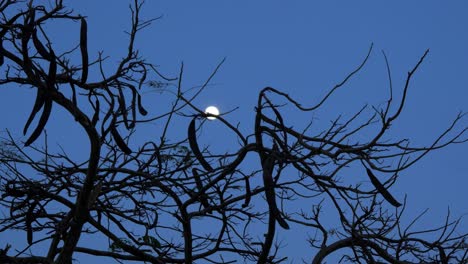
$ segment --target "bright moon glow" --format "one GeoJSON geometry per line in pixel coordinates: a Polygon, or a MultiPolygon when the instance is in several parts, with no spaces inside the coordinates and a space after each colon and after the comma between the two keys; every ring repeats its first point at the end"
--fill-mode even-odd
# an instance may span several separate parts
{"type": "MultiPolygon", "coordinates": [[[[215,115],[217,115],[215,116],[219,115],[219,111],[217,107],[213,106],[210,106],[205,109],[205,113],[215,115]]],[[[216,118],[217,117],[210,116],[206,118],[210,120],[215,120],[216,118]]]]}

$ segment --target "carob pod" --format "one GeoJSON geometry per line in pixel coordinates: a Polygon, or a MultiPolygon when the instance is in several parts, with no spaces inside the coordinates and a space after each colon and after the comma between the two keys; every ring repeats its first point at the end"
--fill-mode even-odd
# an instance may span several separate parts
{"type": "Polygon", "coordinates": [[[145,116],[149,113],[147,111],[143,106],[141,100],[141,96],[139,93],[137,96],[138,109],[140,114],[144,116],[145,116]]]}
{"type": "Polygon", "coordinates": [[[35,102],[32,110],[24,127],[23,131],[23,135],[25,135],[32,121],[36,115],[40,110],[43,106],[45,102],[45,97],[43,93],[45,92],[40,89],[41,88],[37,88],[37,90],[35,102]]]}
{"type": "Polygon", "coordinates": [[[27,121],[23,130],[23,132],[25,135],[28,129],[35,116],[42,107],[43,105],[43,111],[37,126],[36,128],[26,142],[24,146],[28,146],[32,143],[39,137],[46,125],[50,116],[52,108],[53,101],[48,92],[54,88],[57,68],[57,64],[55,58],[55,54],[51,48],[49,54],[53,58],[50,62],[49,66],[49,70],[46,82],[46,87],[41,88],[37,88],[36,100],[31,113],[27,121]]]}
{"type": "Polygon", "coordinates": [[[245,199],[244,204],[242,204],[243,209],[244,208],[248,206],[251,200],[251,191],[249,179],[247,176],[244,177],[245,181],[246,191],[246,195],[245,199]]]}
{"type": "Polygon", "coordinates": [[[274,165],[274,159],[273,155],[266,154],[262,162],[263,174],[263,178],[265,189],[265,194],[267,202],[269,206],[269,209],[274,216],[276,220],[281,227],[285,229],[289,229],[290,228],[288,224],[281,215],[281,213],[277,207],[276,201],[276,197],[274,189],[274,182],[272,177],[274,165]]]}
{"type": "Polygon", "coordinates": [[[213,171],[213,169],[210,165],[204,158],[198,146],[198,144],[196,138],[196,134],[195,123],[196,117],[194,117],[190,123],[188,129],[188,140],[192,151],[197,159],[205,170],[209,172],[213,171]]]}
{"type": "Polygon", "coordinates": [[[375,187],[378,192],[391,204],[396,207],[398,207],[402,205],[402,204],[397,201],[380,182],[372,172],[369,168],[366,168],[367,174],[371,181],[371,182],[375,187]]]}
{"type": "Polygon", "coordinates": [[[81,17],[80,37],[80,48],[82,59],[82,70],[81,83],[86,83],[88,75],[88,57],[87,36],[87,23],[85,19],[81,17]]]}
{"type": "Polygon", "coordinates": [[[54,59],[42,43],[38,38],[36,29],[34,29],[32,34],[32,38],[34,46],[40,55],[45,59],[49,61],[51,61],[54,59]]]}
{"type": "Polygon", "coordinates": [[[25,143],[25,146],[29,146],[32,143],[38,138],[45,127],[47,123],[51,113],[53,101],[50,97],[46,96],[44,99],[44,107],[43,111],[36,128],[28,139],[25,143]]]}
{"type": "Polygon", "coordinates": [[[95,106],[96,104],[95,109],[95,111],[93,115],[91,123],[93,127],[95,127],[99,119],[100,105],[100,103],[98,99],[96,99],[95,106]]]}
{"type": "Polygon", "coordinates": [[[132,151],[125,142],[118,132],[115,126],[116,125],[111,125],[111,129],[110,130],[111,134],[115,141],[117,145],[124,153],[128,155],[132,153],[132,151]]]}

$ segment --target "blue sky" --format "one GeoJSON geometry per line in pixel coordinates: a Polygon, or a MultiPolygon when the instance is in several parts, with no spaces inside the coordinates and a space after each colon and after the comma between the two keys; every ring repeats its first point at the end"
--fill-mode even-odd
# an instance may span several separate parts
{"type": "MultiPolygon", "coordinates": [[[[446,128],[459,111],[468,111],[466,100],[468,96],[468,22],[466,1],[386,1],[275,1],[148,1],[143,15],[147,17],[163,17],[140,34],[139,45],[143,55],[159,66],[164,73],[175,74],[183,61],[185,68],[184,82],[187,88],[202,84],[217,64],[226,56],[226,61],[212,84],[196,103],[202,108],[210,104],[218,105],[224,111],[239,107],[237,111],[226,117],[233,122],[238,121],[247,133],[253,124],[253,111],[259,90],[266,86],[271,86],[287,92],[307,104],[313,104],[362,61],[370,45],[374,42],[374,50],[366,67],[329,101],[322,113],[313,115],[326,127],[327,122],[341,113],[352,113],[364,104],[382,104],[388,94],[388,84],[382,50],[386,51],[392,71],[395,93],[401,92],[407,73],[415,64],[426,49],[430,49],[429,55],[415,77],[409,93],[408,103],[400,120],[391,131],[394,138],[408,137],[418,144],[427,144],[446,128]]],[[[394,189],[402,195],[408,194],[411,208],[432,208],[441,221],[449,205],[456,216],[468,213],[468,209],[464,203],[468,198],[465,187],[468,182],[468,157],[464,152],[466,146],[458,145],[432,153],[404,174],[394,189]]],[[[79,11],[90,16],[91,31],[98,35],[95,46],[108,50],[108,40],[116,38],[111,52],[123,51],[124,47],[122,28],[128,28],[128,22],[121,18],[128,12],[126,3],[121,2],[114,7],[118,12],[106,12],[106,20],[100,14],[107,6],[106,0],[99,3],[84,1],[79,11]]],[[[291,123],[303,127],[308,120],[290,116],[291,123]]],[[[466,118],[462,125],[468,125],[466,118]]]]}
{"type": "MultiPolygon", "coordinates": [[[[239,109],[225,117],[233,123],[240,122],[240,129],[246,133],[252,131],[257,94],[264,86],[271,86],[288,93],[306,105],[312,105],[361,62],[372,42],[375,46],[370,60],[361,72],[333,96],[323,110],[308,116],[286,112],[288,123],[302,128],[314,117],[325,130],[327,123],[341,113],[351,114],[364,104],[382,105],[388,94],[388,84],[382,50],[386,52],[391,66],[396,96],[401,94],[407,72],[414,66],[426,49],[430,49],[429,55],[414,78],[403,115],[389,133],[394,139],[407,137],[417,144],[427,145],[447,127],[459,111],[467,112],[468,84],[468,1],[270,1],[147,1],[142,17],[162,17],[139,35],[137,42],[143,56],[150,62],[157,64],[162,72],[175,77],[182,61],[185,66],[184,84],[186,88],[202,84],[222,58],[227,59],[206,92],[194,102],[201,108],[213,104],[225,112],[239,106],[239,109]]],[[[466,144],[453,146],[434,152],[405,172],[391,191],[398,197],[408,196],[408,216],[413,216],[427,208],[431,209],[423,224],[442,223],[449,206],[454,218],[467,214],[468,158],[466,144]]],[[[125,33],[130,21],[127,1],[68,1],[68,6],[88,17],[90,49],[102,50],[109,56],[108,65],[112,66],[125,50],[125,33]]],[[[18,136],[29,112],[32,98],[25,99],[26,91],[1,89],[0,110],[14,109],[15,115],[2,115],[5,127],[18,136]]],[[[68,141],[82,132],[73,130],[73,120],[57,112],[57,118],[47,127],[50,137],[60,134],[63,140],[68,141]],[[58,127],[65,123],[71,128],[66,133],[58,127]]],[[[214,124],[209,124],[214,130],[203,130],[207,144],[217,147],[226,145],[222,129],[214,124]]],[[[62,41],[72,43],[77,37],[78,24],[57,26],[61,30],[54,41],[59,46],[62,41]]],[[[154,101],[146,101],[147,108],[155,110],[166,102],[154,95],[154,101]]],[[[174,137],[184,136],[186,128],[174,128],[174,137]]],[[[466,117],[459,128],[468,125],[466,117]]],[[[461,230],[468,231],[466,227],[461,226],[461,230]]]]}

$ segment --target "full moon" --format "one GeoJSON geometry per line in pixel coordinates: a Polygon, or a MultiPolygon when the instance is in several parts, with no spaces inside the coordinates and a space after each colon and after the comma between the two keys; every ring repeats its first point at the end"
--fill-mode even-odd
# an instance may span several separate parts
{"type": "MultiPolygon", "coordinates": [[[[213,106],[209,106],[205,109],[205,113],[217,116],[218,114],[219,116],[219,111],[217,107],[213,106]]],[[[217,117],[210,116],[206,118],[210,120],[215,120],[216,118],[217,117]]]]}

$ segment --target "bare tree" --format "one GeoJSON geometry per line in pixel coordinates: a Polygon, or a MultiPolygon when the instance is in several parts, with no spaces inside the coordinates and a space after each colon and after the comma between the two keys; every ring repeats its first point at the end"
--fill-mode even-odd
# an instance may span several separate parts
{"type": "Polygon", "coordinates": [[[0,84],[15,84],[36,89],[37,95],[23,132],[28,137],[24,143],[9,132],[1,141],[0,160],[1,177],[0,232],[4,234],[14,231],[25,232],[25,241],[11,241],[0,252],[0,263],[72,263],[74,253],[88,254],[98,258],[155,263],[233,263],[237,260],[261,263],[279,263],[287,261],[288,254],[275,237],[297,228],[315,235],[307,241],[316,255],[306,262],[320,263],[328,256],[341,252],[343,260],[359,263],[466,263],[468,258],[467,235],[454,232],[459,222],[448,219],[441,225],[425,231],[412,231],[417,220],[405,227],[400,221],[406,204],[402,197],[394,197],[389,189],[398,179],[399,174],[430,152],[453,144],[466,142],[466,127],[458,128],[465,115],[459,114],[441,135],[425,147],[414,146],[406,139],[390,140],[387,135],[388,130],[401,114],[412,78],[427,55],[427,50],[408,74],[400,101],[394,99],[389,67],[390,96],[383,106],[370,108],[366,106],[349,118],[333,120],[330,126],[317,132],[317,128],[298,130],[282,114],[282,106],[286,104],[304,112],[312,112],[324,106],[324,102],[362,68],[371,54],[372,46],[359,66],[328,92],[322,100],[311,106],[305,106],[278,89],[267,87],[259,92],[252,132],[244,134],[223,115],[215,117],[238,138],[238,149],[222,155],[213,154],[199,144],[197,134],[209,115],[192,103],[201,93],[221,64],[213,72],[212,76],[190,96],[182,86],[183,65],[177,78],[168,78],[159,72],[156,66],[144,60],[135,48],[136,34],[154,20],[141,20],[142,3],[135,0],[130,10],[131,18],[127,52],[111,74],[105,74],[105,58],[101,53],[91,59],[88,51],[86,18],[66,8],[61,0],[55,0],[51,7],[28,2],[2,0],[0,4],[1,18],[0,63],[3,69],[0,84]],[[89,141],[89,151],[85,163],[74,160],[64,150],[55,152],[37,141],[51,116],[53,106],[67,111],[83,129],[89,141]],[[169,85],[176,87],[171,108],[162,114],[151,116],[142,104],[142,90],[150,87],[162,90],[169,85]],[[60,54],[46,29],[46,24],[72,22],[79,26],[79,43],[60,54]],[[159,123],[163,129],[154,141],[147,141],[134,147],[136,129],[147,123],[159,123]],[[188,124],[186,138],[178,141],[169,138],[169,130],[176,118],[188,124]],[[331,231],[322,220],[324,206],[336,213],[339,225],[331,231]],[[361,169],[362,175],[369,178],[365,181],[342,177],[341,173],[350,165],[361,169]],[[84,239],[98,239],[109,242],[105,245],[78,243],[84,239]],[[364,142],[356,140],[365,130],[374,134],[364,142]],[[211,226],[208,233],[202,224],[211,226]],[[299,209],[298,204],[308,204],[299,209]]]}

